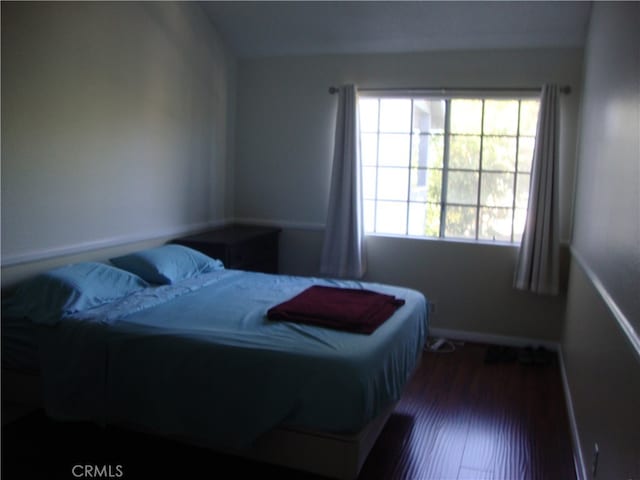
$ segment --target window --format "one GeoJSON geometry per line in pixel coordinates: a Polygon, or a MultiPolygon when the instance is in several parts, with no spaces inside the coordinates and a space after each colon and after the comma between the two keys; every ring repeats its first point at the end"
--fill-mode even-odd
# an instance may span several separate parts
{"type": "Polygon", "coordinates": [[[417,236],[466,239],[483,241],[520,242],[525,221],[529,190],[529,181],[539,103],[537,99],[523,98],[500,98],[426,97],[363,97],[359,99],[365,232],[417,236]]]}

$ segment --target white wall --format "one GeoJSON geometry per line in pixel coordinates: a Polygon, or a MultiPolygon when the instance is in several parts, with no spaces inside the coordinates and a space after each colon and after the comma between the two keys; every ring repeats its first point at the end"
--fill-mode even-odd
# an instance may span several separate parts
{"type": "Polygon", "coordinates": [[[586,55],[588,61],[585,65],[585,85],[579,151],[579,171],[576,194],[575,231],[572,246],[599,278],[624,314],[634,322],[638,335],[640,333],[640,8],[636,2],[623,6],[614,3],[607,6],[598,4],[593,17],[586,55]]]}
{"type": "MultiPolygon", "coordinates": [[[[286,226],[282,236],[281,269],[287,273],[313,275],[317,273],[329,192],[336,105],[337,99],[326,92],[329,86],[353,82],[362,88],[405,87],[528,87],[550,82],[572,85],[573,94],[562,98],[561,186],[562,239],[569,240],[573,191],[576,121],[581,85],[582,51],[578,49],[557,49],[448,52],[396,55],[364,55],[279,57],[243,60],[239,61],[235,193],[236,217],[286,226]]],[[[434,327],[494,334],[520,336],[557,341],[561,333],[565,299],[533,296],[514,291],[511,286],[516,251],[514,247],[399,238],[367,237],[369,271],[366,280],[397,283],[416,288],[438,302],[434,327]]]]}
{"type": "Polygon", "coordinates": [[[640,478],[640,350],[636,349],[620,325],[628,321],[640,333],[640,32],[640,6],[637,2],[621,3],[598,2],[594,5],[585,52],[584,93],[580,131],[574,237],[572,243],[573,258],[570,279],[563,347],[563,354],[585,466],[586,478],[609,479],[640,478]],[[598,474],[592,475],[591,468],[595,442],[600,446],[598,474]]]}
{"type": "Polygon", "coordinates": [[[198,4],[179,3],[90,3],[2,3],[2,245],[3,281],[10,280],[17,268],[4,268],[19,261],[94,247],[169,235],[220,221],[231,215],[233,206],[231,151],[236,64],[198,4]]]}

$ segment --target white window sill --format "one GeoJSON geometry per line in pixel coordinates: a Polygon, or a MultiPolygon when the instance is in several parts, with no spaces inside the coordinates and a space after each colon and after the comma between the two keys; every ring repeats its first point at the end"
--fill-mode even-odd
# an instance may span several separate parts
{"type": "Polygon", "coordinates": [[[396,234],[384,233],[370,232],[365,234],[365,237],[376,237],[400,239],[420,240],[424,241],[435,242],[460,243],[464,244],[505,247],[519,248],[521,243],[513,243],[502,241],[493,241],[458,238],[446,238],[396,234]]]}

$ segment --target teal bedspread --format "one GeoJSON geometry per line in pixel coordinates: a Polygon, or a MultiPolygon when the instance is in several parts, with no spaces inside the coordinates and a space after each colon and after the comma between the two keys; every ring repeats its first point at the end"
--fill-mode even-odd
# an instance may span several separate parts
{"type": "Polygon", "coordinates": [[[280,425],[334,432],[356,432],[400,396],[424,344],[427,330],[427,299],[418,291],[379,284],[221,270],[170,286],[148,288],[125,299],[64,320],[54,327],[38,327],[46,410],[55,418],[125,424],[166,435],[174,435],[213,447],[236,448],[247,446],[260,434],[280,425]],[[405,303],[370,336],[307,325],[267,320],[266,310],[296,295],[313,284],[368,289],[405,299],[405,303]]]}

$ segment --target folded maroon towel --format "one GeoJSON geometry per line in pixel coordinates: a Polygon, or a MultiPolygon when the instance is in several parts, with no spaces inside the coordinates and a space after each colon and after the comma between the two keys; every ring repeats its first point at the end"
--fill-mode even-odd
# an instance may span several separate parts
{"type": "Polygon", "coordinates": [[[312,286],[291,299],[271,308],[267,314],[269,319],[311,324],[346,331],[369,334],[373,332],[401,306],[406,302],[396,297],[367,290],[329,287],[321,286],[312,286]]]}

